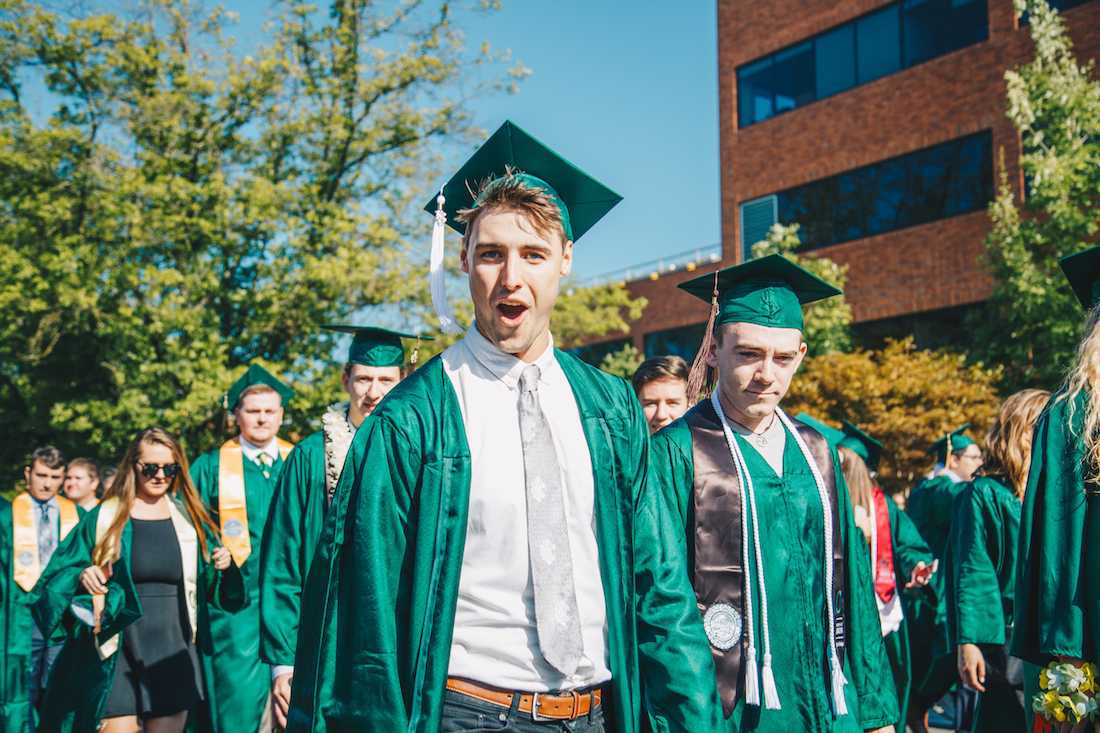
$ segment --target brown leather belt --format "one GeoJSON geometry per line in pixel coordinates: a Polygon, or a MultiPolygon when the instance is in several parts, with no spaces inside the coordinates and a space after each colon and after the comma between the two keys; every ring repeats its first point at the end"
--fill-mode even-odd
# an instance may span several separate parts
{"type": "Polygon", "coordinates": [[[595,688],[582,692],[571,691],[564,693],[535,693],[513,692],[487,687],[468,680],[456,678],[448,678],[445,689],[488,703],[511,709],[515,696],[520,696],[517,708],[522,713],[531,715],[533,720],[573,720],[588,715],[590,711],[601,705],[603,695],[602,688],[595,688]]]}

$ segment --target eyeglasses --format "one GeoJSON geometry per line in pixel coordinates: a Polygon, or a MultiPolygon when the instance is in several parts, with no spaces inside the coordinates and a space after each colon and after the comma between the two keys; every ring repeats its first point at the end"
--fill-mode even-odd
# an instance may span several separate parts
{"type": "Polygon", "coordinates": [[[165,478],[170,479],[174,478],[181,470],[181,465],[177,463],[161,464],[146,463],[138,461],[136,464],[139,468],[141,475],[147,479],[151,479],[155,477],[159,471],[163,471],[165,478]]]}

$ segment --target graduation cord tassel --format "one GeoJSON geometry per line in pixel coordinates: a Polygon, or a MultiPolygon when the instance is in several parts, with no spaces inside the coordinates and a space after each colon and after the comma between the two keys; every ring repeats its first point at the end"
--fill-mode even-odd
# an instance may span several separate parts
{"type": "Polygon", "coordinates": [[[808,465],[817,486],[823,513],[824,547],[825,551],[824,583],[828,624],[828,652],[830,666],[831,688],[835,715],[840,716],[848,714],[843,688],[847,684],[836,648],[836,628],[832,593],[833,581],[832,511],[828,493],[818,466],[805,442],[783,410],[777,407],[776,413],[794,438],[808,465]]]}
{"type": "Polygon", "coordinates": [[[767,709],[780,710],[781,706],[772,667],[767,593],[764,578],[763,559],[759,535],[759,524],[752,479],[743,455],[721,406],[717,388],[711,394],[712,405],[722,424],[725,439],[741,481],[742,552],[746,566],[744,595],[746,606],[745,624],[748,635],[748,647],[746,655],[745,688],[746,704],[759,706],[761,701],[759,685],[762,676],[764,704],[767,709]],[[750,514],[752,521],[752,543],[761,602],[761,627],[764,649],[762,674],[757,665],[751,586],[751,573],[747,568],[750,548],[747,522],[750,514]]]}
{"type": "Polygon", "coordinates": [[[710,313],[706,326],[702,342],[690,368],[687,383],[686,392],[689,404],[693,404],[701,398],[704,391],[704,385],[708,368],[706,360],[714,340],[713,330],[718,311],[718,277],[719,271],[715,271],[710,313]]]}
{"type": "Polygon", "coordinates": [[[437,208],[433,227],[430,257],[429,281],[431,297],[434,309],[443,331],[452,334],[461,333],[446,295],[444,262],[445,248],[446,213],[444,209],[445,199],[441,188],[437,200],[437,208]]]}

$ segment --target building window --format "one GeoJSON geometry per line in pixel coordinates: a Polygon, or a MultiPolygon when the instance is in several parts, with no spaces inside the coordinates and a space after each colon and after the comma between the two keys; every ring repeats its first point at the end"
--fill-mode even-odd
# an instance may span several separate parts
{"type": "MultiPolygon", "coordinates": [[[[991,201],[993,193],[992,144],[990,131],[979,133],[815,181],[774,194],[776,220],[785,224],[799,223],[803,249],[813,249],[934,221],[983,209],[991,201]]],[[[742,204],[742,241],[749,256],[747,211],[752,214],[756,205],[773,198],[764,197],[742,204]]]]}
{"type": "MultiPolygon", "coordinates": [[[[744,65],[737,70],[739,127],[744,127],[794,109],[984,40],[988,37],[986,0],[902,0],[801,42],[744,65]]],[[[1073,4],[1073,0],[1062,0],[1066,4],[1073,4]]]]}
{"type": "Polygon", "coordinates": [[[777,221],[778,214],[777,207],[777,197],[772,195],[741,203],[740,210],[741,240],[743,249],[743,260],[751,259],[753,245],[765,239],[770,229],[777,221]]]}
{"type": "Polygon", "coordinates": [[[648,333],[644,337],[644,350],[646,358],[668,355],[677,355],[691,363],[702,342],[706,327],[706,322],[687,326],[648,333]]]}

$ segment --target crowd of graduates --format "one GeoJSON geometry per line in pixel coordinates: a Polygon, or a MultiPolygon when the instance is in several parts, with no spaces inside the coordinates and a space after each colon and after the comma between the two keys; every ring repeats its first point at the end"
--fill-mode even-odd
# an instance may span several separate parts
{"type": "MultiPolygon", "coordinates": [[[[292,446],[278,435],[291,388],[253,363],[224,395],[237,434],[191,462],[173,434],[152,425],[137,431],[111,478],[86,458],[69,461],[49,445],[29,453],[23,493],[0,506],[2,664],[1,731],[574,731],[922,731],[933,717],[960,731],[1092,730],[1100,719],[1096,671],[1100,601],[1095,548],[1100,429],[1100,247],[1067,259],[1062,266],[1090,316],[1079,355],[1060,391],[1025,390],[1010,397],[981,441],[958,427],[929,447],[929,474],[905,495],[887,496],[874,479],[885,446],[852,421],[835,426],[806,413],[789,418],[780,404],[805,355],[802,306],[840,292],[778,254],[704,274],[681,286],[711,305],[711,316],[694,365],[672,356],[647,360],[628,385],[553,347],[549,326],[559,281],[569,272],[574,244],[619,198],[510,122],[503,125],[438,194],[433,249],[441,249],[446,225],[459,231],[476,321],[456,344],[420,367],[405,343],[420,336],[367,326],[328,326],[353,336],[341,374],[346,399],[325,410],[321,429],[292,446]]],[[[457,329],[437,278],[432,292],[443,329],[457,329]]]]}

